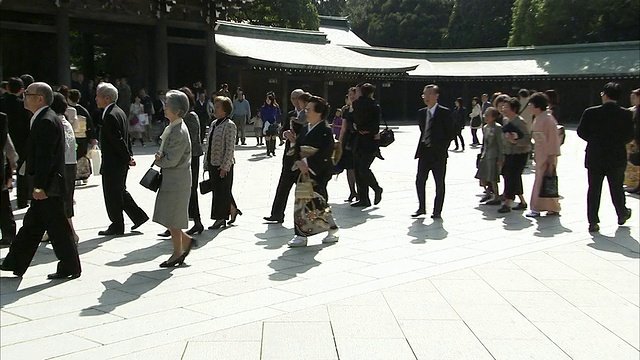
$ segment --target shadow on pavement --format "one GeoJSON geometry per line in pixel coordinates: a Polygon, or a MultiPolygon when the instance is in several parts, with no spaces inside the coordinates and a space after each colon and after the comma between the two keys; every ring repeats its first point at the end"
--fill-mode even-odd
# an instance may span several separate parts
{"type": "Polygon", "coordinates": [[[274,270],[275,272],[269,275],[269,279],[273,281],[283,281],[288,280],[306,272],[311,269],[320,265],[322,263],[315,259],[315,256],[322,250],[335,244],[335,243],[326,244],[322,243],[321,244],[289,249],[284,252],[278,258],[271,261],[268,266],[274,270]],[[291,261],[301,262],[303,265],[291,267],[291,261]],[[286,272],[281,271],[286,270],[286,272]]]}
{"type": "Polygon", "coordinates": [[[592,248],[602,251],[619,253],[627,257],[635,259],[639,259],[640,255],[639,251],[640,247],[640,242],[631,235],[631,231],[629,227],[618,227],[613,238],[599,233],[591,233],[593,243],[586,245],[592,248]]]}
{"type": "Polygon", "coordinates": [[[448,232],[444,227],[442,220],[435,220],[431,223],[427,225],[423,224],[425,219],[415,219],[411,226],[409,228],[408,235],[416,238],[410,242],[413,244],[425,244],[429,240],[443,240],[448,236],[448,232]]]}
{"type": "Polygon", "coordinates": [[[18,277],[8,277],[2,276],[0,279],[0,287],[2,295],[0,295],[0,308],[2,308],[17,301],[22,298],[39,292],[65,282],[65,281],[54,280],[49,282],[18,290],[23,278],[18,277]]]}
{"type": "Polygon", "coordinates": [[[574,232],[570,229],[565,227],[561,224],[559,216],[540,216],[542,217],[535,218],[537,222],[537,228],[535,232],[534,231],[534,236],[539,237],[548,238],[565,233],[569,233],[574,232]]]}
{"type": "Polygon", "coordinates": [[[504,229],[510,231],[519,231],[533,226],[533,222],[528,218],[523,216],[522,211],[516,211],[512,210],[511,212],[506,214],[503,218],[504,229]]]}
{"type": "Polygon", "coordinates": [[[294,230],[285,227],[281,224],[269,223],[266,231],[262,233],[256,233],[255,235],[260,241],[256,242],[256,245],[264,246],[265,249],[277,249],[281,248],[286,245],[288,241],[292,238],[294,234],[294,230]]]}
{"type": "Polygon", "coordinates": [[[174,275],[170,272],[175,268],[169,269],[160,269],[152,271],[141,271],[132,273],[130,277],[123,283],[113,280],[102,281],[105,289],[98,300],[99,304],[84,309],[80,312],[80,316],[92,316],[101,315],[96,310],[103,313],[109,313],[116,309],[117,307],[136,300],[144,294],[160,285],[160,284],[174,275]],[[136,284],[136,294],[132,294],[131,298],[125,301],[114,303],[112,297],[114,293],[111,290],[118,287],[123,287],[136,284]],[[139,281],[135,280],[137,276],[149,277],[149,281],[140,284],[139,281]],[[129,281],[133,282],[128,284],[129,281]]]}
{"type": "Polygon", "coordinates": [[[380,209],[376,206],[364,208],[352,208],[349,203],[337,204],[330,203],[336,222],[340,228],[348,229],[365,223],[370,220],[384,218],[384,215],[371,214],[371,212],[380,209]],[[348,221],[341,221],[342,218],[348,221]]]}

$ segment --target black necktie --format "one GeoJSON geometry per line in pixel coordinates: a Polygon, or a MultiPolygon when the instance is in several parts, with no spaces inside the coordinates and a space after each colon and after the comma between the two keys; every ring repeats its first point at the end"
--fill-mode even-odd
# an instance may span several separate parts
{"type": "Polygon", "coordinates": [[[432,121],[432,117],[430,109],[427,109],[426,124],[426,126],[424,134],[422,141],[426,146],[426,147],[430,147],[431,145],[431,133],[432,121]]]}

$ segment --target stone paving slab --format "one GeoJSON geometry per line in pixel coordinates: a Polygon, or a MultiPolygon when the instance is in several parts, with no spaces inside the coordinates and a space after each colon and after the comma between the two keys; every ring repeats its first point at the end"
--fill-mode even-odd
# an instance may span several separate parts
{"type": "MultiPolygon", "coordinates": [[[[81,279],[53,283],[44,278],[56,267],[52,247],[42,244],[23,280],[3,273],[0,279],[0,359],[390,359],[639,359],[640,248],[639,197],[626,196],[634,215],[625,226],[618,227],[608,194],[603,194],[600,235],[586,232],[586,171],[583,167],[584,143],[570,130],[558,166],[563,211],[561,217],[526,219],[521,212],[499,215],[496,207],[477,205],[481,190],[474,178],[476,149],[450,153],[443,221],[408,217],[416,208],[414,184],[416,161],[411,158],[419,135],[415,126],[401,126],[394,144],[382,150],[386,160],[374,162],[372,167],[385,191],[380,206],[355,210],[342,201],[349,195],[344,173],[329,183],[330,202],[341,230],[341,240],[335,244],[321,244],[321,236],[311,237],[307,248],[288,249],[286,243],[293,235],[290,213],[293,199],[289,201],[286,223],[266,225],[261,218],[269,213],[280,171],[282,149],[274,159],[262,155],[265,149],[249,146],[238,148],[233,193],[243,213],[235,226],[203,233],[184,267],[160,270],[157,265],[171,253],[171,243],[155,235],[164,229],[150,222],[121,238],[97,237],[97,232],[108,225],[99,176],[89,178],[89,185],[77,188],[75,223],[81,239],[79,247],[84,270],[81,279]]],[[[129,172],[128,189],[141,207],[151,213],[156,195],[136,184],[147,169],[138,165],[129,172]]],[[[138,164],[150,164],[154,148],[134,147],[138,164]]],[[[212,198],[200,196],[202,213],[208,215],[212,198]]],[[[530,167],[524,174],[525,189],[530,190],[534,174],[530,167]]],[[[430,203],[435,190],[430,179],[426,190],[430,203]]],[[[24,210],[14,213],[21,220],[24,210]]],[[[8,249],[0,249],[3,258],[8,249]]]]}

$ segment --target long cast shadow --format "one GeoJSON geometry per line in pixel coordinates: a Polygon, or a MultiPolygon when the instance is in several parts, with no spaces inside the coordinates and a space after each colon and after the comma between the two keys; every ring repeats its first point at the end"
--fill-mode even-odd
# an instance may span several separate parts
{"type": "Polygon", "coordinates": [[[599,233],[591,233],[593,243],[587,244],[590,247],[602,251],[619,253],[627,257],[635,259],[640,259],[640,254],[638,251],[640,247],[639,241],[631,235],[631,231],[629,227],[618,227],[613,238],[599,233]]]}
{"type": "Polygon", "coordinates": [[[420,218],[414,220],[412,224],[409,228],[408,235],[413,237],[416,239],[411,240],[411,244],[425,244],[429,240],[443,240],[448,236],[448,232],[444,227],[443,220],[435,220],[431,223],[426,225],[424,223],[425,218],[420,218]]]}
{"type": "Polygon", "coordinates": [[[545,238],[550,238],[563,233],[570,233],[573,231],[571,229],[564,227],[561,223],[559,216],[540,216],[542,217],[535,218],[537,222],[537,228],[535,232],[533,236],[545,238]]]}
{"type": "Polygon", "coordinates": [[[0,287],[3,294],[0,295],[0,309],[19,300],[24,297],[37,293],[45,289],[64,283],[64,281],[56,280],[49,281],[49,282],[18,290],[19,286],[22,281],[22,278],[16,277],[8,277],[2,276],[0,279],[0,287]]]}
{"type": "Polygon", "coordinates": [[[306,272],[315,267],[319,266],[321,263],[314,258],[319,252],[325,248],[333,245],[334,243],[326,244],[322,243],[320,244],[297,248],[290,248],[283,253],[278,258],[271,261],[268,266],[272,268],[275,272],[269,275],[269,279],[273,281],[284,281],[295,277],[306,272]],[[303,263],[303,265],[297,266],[291,266],[290,261],[297,261],[303,263]]]}

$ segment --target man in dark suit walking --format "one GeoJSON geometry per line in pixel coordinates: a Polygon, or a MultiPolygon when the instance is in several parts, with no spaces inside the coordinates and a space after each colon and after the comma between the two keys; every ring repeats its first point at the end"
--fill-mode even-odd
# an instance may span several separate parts
{"type": "Polygon", "coordinates": [[[72,236],[70,226],[64,214],[63,199],[65,192],[64,174],[65,166],[63,125],[55,113],[49,107],[53,100],[53,91],[47,83],[35,82],[29,86],[25,92],[25,107],[34,114],[31,119],[31,130],[26,148],[26,159],[19,171],[27,177],[32,202],[24,217],[23,224],[0,268],[1,270],[12,271],[17,276],[21,276],[25,273],[33,258],[45,231],[48,233],[55,254],[59,260],[56,273],[48,275],[48,279],[76,278],[80,276],[81,268],[77,249],[72,236]]]}
{"type": "Polygon", "coordinates": [[[436,188],[436,193],[433,212],[431,218],[440,220],[445,196],[445,179],[449,145],[455,135],[455,124],[452,118],[450,109],[438,104],[439,92],[438,86],[431,84],[424,87],[422,98],[426,106],[418,111],[418,122],[421,132],[415,158],[419,160],[416,179],[416,185],[419,204],[418,210],[410,216],[417,217],[426,214],[425,197],[425,187],[429,172],[433,172],[436,188]]]}
{"type": "Polygon", "coordinates": [[[98,87],[96,93],[96,102],[99,108],[103,109],[102,116],[102,126],[100,143],[102,147],[102,161],[101,172],[106,210],[111,223],[107,230],[100,231],[99,235],[108,236],[124,234],[124,223],[123,210],[133,222],[132,230],[136,229],[149,220],[148,216],[135,202],[130,194],[126,189],[126,182],[129,166],[135,166],[136,164],[133,158],[129,138],[127,116],[116,104],[118,93],[116,87],[109,83],[101,83],[98,87]]]}
{"type": "Polygon", "coordinates": [[[588,173],[587,214],[590,232],[598,232],[600,220],[598,214],[600,204],[603,178],[607,178],[613,203],[618,217],[618,224],[623,225],[631,216],[631,209],[626,208],[623,186],[625,169],[627,164],[627,156],[625,147],[633,138],[633,130],[632,113],[617,104],[621,94],[621,86],[617,83],[611,82],[606,84],[601,94],[603,105],[587,108],[583,114],[577,130],[578,136],[587,142],[585,163],[588,173]]]}
{"type": "MultiPolygon", "coordinates": [[[[29,119],[32,115],[24,106],[24,102],[21,97],[24,90],[24,82],[19,78],[13,77],[8,80],[8,88],[9,92],[5,94],[0,102],[0,110],[6,114],[8,119],[8,130],[17,152],[19,156],[18,167],[19,169],[26,157],[25,152],[30,129],[29,124],[29,119]]],[[[19,174],[16,179],[17,195],[17,205],[18,209],[22,209],[28,206],[29,189],[25,177],[19,174]]]]}
{"type": "MultiPolygon", "coordinates": [[[[291,142],[287,138],[283,155],[283,165],[270,216],[263,218],[265,221],[283,223],[285,210],[290,191],[296,181],[296,173],[290,169],[296,160],[296,156],[291,156],[287,155],[291,146],[291,142]]],[[[295,134],[300,134],[307,125],[305,109],[303,108],[302,103],[299,99],[305,92],[301,89],[297,89],[291,92],[291,101],[295,108],[287,114],[287,120],[282,122],[281,135],[290,130],[295,134]]]]}

